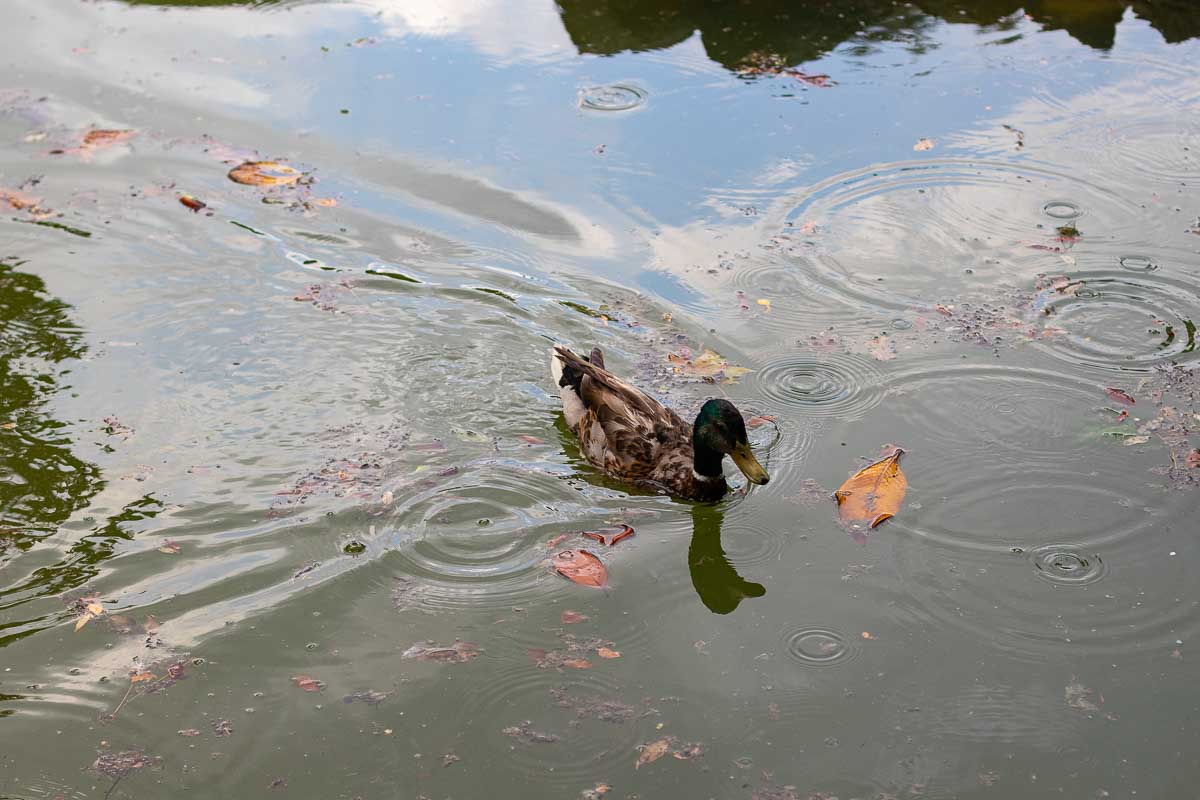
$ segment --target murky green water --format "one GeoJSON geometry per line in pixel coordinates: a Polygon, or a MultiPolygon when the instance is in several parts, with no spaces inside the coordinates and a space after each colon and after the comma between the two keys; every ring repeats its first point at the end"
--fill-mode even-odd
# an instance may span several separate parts
{"type": "Polygon", "coordinates": [[[1200,12],[1183,0],[783,3],[304,2],[244,5],[6,0],[0,121],[0,797],[729,798],[1191,797],[1200,778],[1200,699],[1193,665],[1200,624],[1196,527],[1200,398],[1195,335],[1200,299],[1200,12]],[[684,411],[715,395],[776,420],[750,432],[772,483],[708,507],[625,491],[584,464],[562,422],[546,362],[551,342],[606,349],[609,365],[684,411]],[[841,530],[829,493],[888,444],[903,445],[910,490],[900,514],[865,537],[841,530]],[[562,547],[587,547],[605,559],[611,582],[601,591],[558,578],[546,560],[562,547]],[[667,360],[711,349],[751,373],[713,386],[667,360]],[[296,185],[244,186],[226,176],[245,160],[279,160],[305,175],[296,185]],[[574,533],[620,523],[637,534],[609,548],[574,533]]]}

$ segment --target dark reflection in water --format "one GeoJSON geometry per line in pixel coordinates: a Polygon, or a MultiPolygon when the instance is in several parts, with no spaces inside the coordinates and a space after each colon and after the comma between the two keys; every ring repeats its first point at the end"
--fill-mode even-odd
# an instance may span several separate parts
{"type": "Polygon", "coordinates": [[[743,599],[761,597],[766,594],[766,588],[761,584],[745,580],[730,563],[722,547],[721,536],[724,511],[721,505],[695,504],[692,509],[693,532],[688,551],[688,565],[694,588],[704,605],[711,611],[718,614],[728,614],[735,610],[743,599]]]}
{"type": "Polygon", "coordinates": [[[765,54],[779,56],[783,64],[798,64],[819,58],[848,40],[868,49],[873,41],[905,41],[917,53],[934,46],[927,33],[939,18],[952,23],[968,23],[989,27],[998,32],[1014,28],[1024,13],[1049,30],[1064,30],[1080,42],[1100,50],[1113,47],[1116,28],[1127,8],[1156,28],[1171,43],[1200,35],[1200,22],[1190,2],[1125,2],[1121,0],[1051,0],[962,2],[958,0],[925,0],[912,4],[899,4],[884,0],[857,0],[797,3],[780,0],[752,3],[695,1],[649,3],[642,0],[606,0],[600,3],[566,0],[559,2],[564,25],[580,52],[609,55],[624,51],[638,51],[667,48],[684,41],[698,31],[708,57],[733,70],[742,69],[765,54]]]}
{"type": "MultiPolygon", "coordinates": [[[[66,303],[48,295],[42,279],[18,269],[20,263],[0,263],[0,422],[5,426],[0,431],[0,569],[19,552],[32,548],[38,541],[50,535],[78,509],[85,507],[102,486],[99,468],[74,455],[66,424],[49,416],[43,408],[53,394],[65,388],[61,382],[69,372],[63,364],[81,357],[85,351],[80,330],[70,320],[66,303]]],[[[78,585],[88,578],[62,574],[53,579],[40,571],[17,586],[0,587],[0,608],[10,605],[9,596],[17,592],[18,598],[35,585],[42,586],[39,595],[78,585]]]]}

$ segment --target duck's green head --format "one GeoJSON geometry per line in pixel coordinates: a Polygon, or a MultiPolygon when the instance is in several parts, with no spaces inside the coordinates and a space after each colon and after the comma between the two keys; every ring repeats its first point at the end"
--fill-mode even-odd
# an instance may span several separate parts
{"type": "Polygon", "coordinates": [[[697,417],[693,430],[693,444],[698,454],[707,451],[730,456],[735,464],[750,482],[761,485],[769,483],[769,475],[756,459],[749,445],[745,423],[741,414],[731,402],[721,399],[711,399],[704,404],[697,417]]]}

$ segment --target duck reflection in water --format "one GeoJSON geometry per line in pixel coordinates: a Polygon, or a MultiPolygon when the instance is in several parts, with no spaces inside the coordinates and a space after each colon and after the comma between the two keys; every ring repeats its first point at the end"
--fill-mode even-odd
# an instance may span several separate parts
{"type": "Polygon", "coordinates": [[[722,504],[696,504],[692,506],[693,532],[688,552],[688,565],[694,588],[704,605],[712,612],[718,614],[728,614],[735,610],[743,599],[765,596],[766,588],[761,584],[745,580],[730,563],[722,547],[721,534],[724,512],[722,504]]]}

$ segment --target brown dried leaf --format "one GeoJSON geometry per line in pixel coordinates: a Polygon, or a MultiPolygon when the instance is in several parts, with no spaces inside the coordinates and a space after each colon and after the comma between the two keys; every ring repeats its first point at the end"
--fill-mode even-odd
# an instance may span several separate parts
{"type": "Polygon", "coordinates": [[[601,647],[597,649],[597,653],[601,658],[610,659],[615,659],[621,656],[620,652],[606,647],[601,647]]]}
{"type": "Polygon", "coordinates": [[[1109,398],[1117,402],[1127,405],[1134,405],[1136,401],[1133,397],[1123,390],[1106,386],[1105,391],[1109,398]]]}

